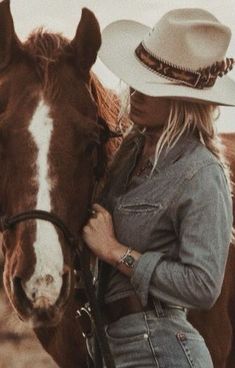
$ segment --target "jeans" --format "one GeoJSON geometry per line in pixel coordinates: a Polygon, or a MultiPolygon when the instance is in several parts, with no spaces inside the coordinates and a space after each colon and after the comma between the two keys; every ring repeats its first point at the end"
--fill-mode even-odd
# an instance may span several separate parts
{"type": "MultiPolygon", "coordinates": [[[[163,308],[159,305],[156,310],[133,314],[125,316],[105,327],[108,340],[114,359],[117,368],[213,368],[213,364],[208,350],[202,337],[199,333],[186,319],[186,312],[178,309],[170,308],[163,308]]],[[[91,340],[88,344],[91,345],[91,340]]]]}

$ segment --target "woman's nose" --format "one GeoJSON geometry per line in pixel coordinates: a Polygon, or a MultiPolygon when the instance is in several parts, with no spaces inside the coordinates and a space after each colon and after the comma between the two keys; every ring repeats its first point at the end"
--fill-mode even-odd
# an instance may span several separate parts
{"type": "Polygon", "coordinates": [[[146,97],[146,95],[145,95],[137,90],[136,90],[132,88],[130,88],[130,97],[131,101],[133,99],[135,101],[141,102],[145,101],[146,97]]]}

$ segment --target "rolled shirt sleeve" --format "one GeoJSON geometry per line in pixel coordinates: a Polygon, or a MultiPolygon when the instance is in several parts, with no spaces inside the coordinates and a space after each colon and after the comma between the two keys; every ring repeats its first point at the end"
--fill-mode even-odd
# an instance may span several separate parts
{"type": "Polygon", "coordinates": [[[180,195],[171,206],[170,213],[177,236],[177,241],[172,244],[172,249],[176,250],[178,256],[173,258],[167,254],[152,250],[144,253],[139,259],[134,269],[131,282],[145,307],[149,293],[154,296],[166,302],[192,308],[208,309],[214,304],[219,295],[221,290],[232,231],[232,203],[231,196],[223,169],[219,164],[214,163],[200,169],[191,177],[186,179],[180,195]]]}

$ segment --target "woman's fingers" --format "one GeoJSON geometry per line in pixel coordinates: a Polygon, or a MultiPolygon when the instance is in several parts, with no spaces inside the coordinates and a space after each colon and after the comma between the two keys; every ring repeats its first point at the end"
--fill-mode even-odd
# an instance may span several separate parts
{"type": "Polygon", "coordinates": [[[96,212],[98,216],[99,212],[100,213],[107,216],[108,215],[110,215],[108,211],[103,207],[97,203],[94,203],[92,206],[92,210],[96,212]]]}
{"type": "Polygon", "coordinates": [[[92,207],[95,211],[102,212],[107,212],[106,209],[97,203],[94,203],[92,206],[92,207]]]}

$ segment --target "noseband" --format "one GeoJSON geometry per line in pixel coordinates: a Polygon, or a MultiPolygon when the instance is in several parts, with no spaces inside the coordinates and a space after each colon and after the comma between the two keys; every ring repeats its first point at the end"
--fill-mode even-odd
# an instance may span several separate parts
{"type": "Polygon", "coordinates": [[[27,220],[38,219],[44,220],[51,223],[56,226],[62,231],[64,236],[66,240],[69,244],[70,246],[75,247],[77,243],[77,239],[73,236],[68,228],[62,220],[56,215],[50,212],[42,210],[31,210],[29,211],[23,212],[16,215],[10,217],[4,216],[0,217],[0,231],[10,230],[11,229],[17,224],[21,222],[23,222],[27,220]]]}

